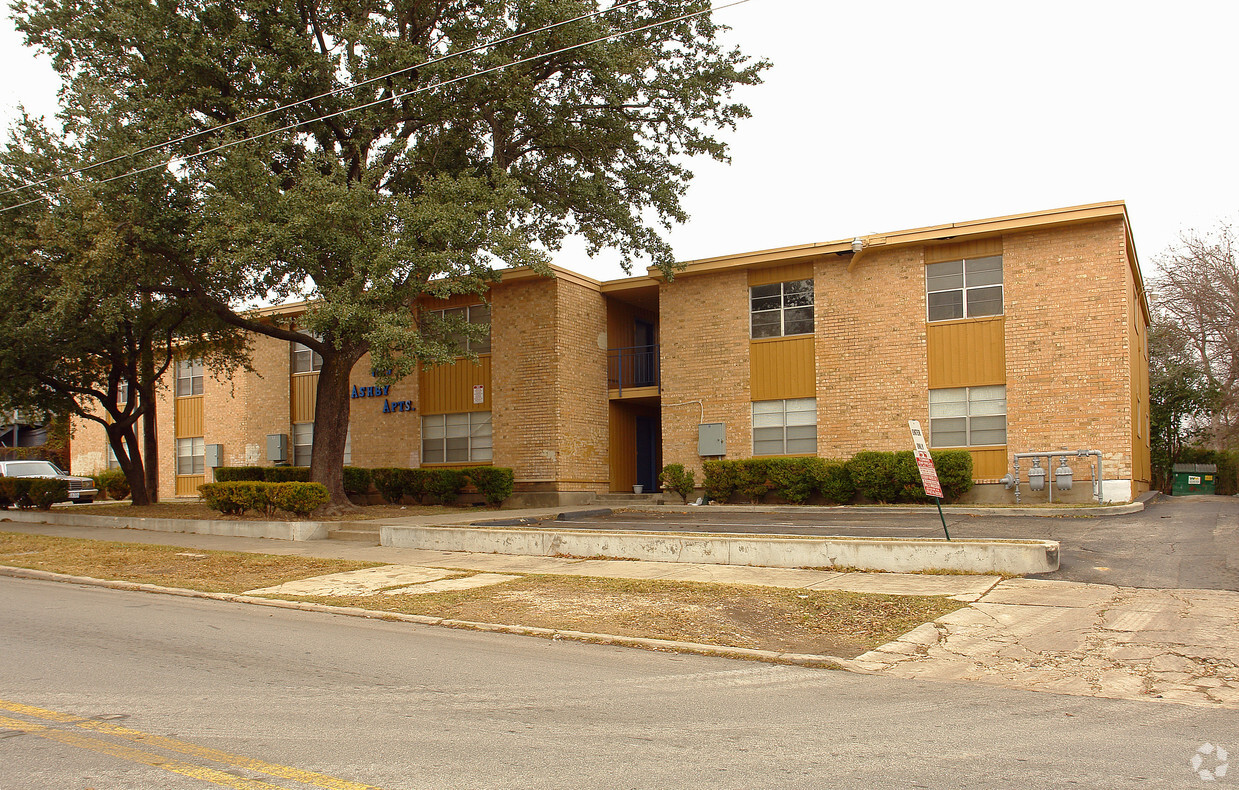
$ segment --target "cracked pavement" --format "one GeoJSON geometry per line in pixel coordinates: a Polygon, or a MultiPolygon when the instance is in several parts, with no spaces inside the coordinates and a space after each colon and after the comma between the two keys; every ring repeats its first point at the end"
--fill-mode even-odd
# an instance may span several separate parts
{"type": "Polygon", "coordinates": [[[1239,709],[1239,592],[1216,590],[1161,590],[1033,579],[1014,579],[1002,582],[969,606],[919,627],[896,640],[855,658],[851,663],[858,670],[908,678],[982,682],[1005,687],[1120,699],[1155,699],[1239,709]]]}

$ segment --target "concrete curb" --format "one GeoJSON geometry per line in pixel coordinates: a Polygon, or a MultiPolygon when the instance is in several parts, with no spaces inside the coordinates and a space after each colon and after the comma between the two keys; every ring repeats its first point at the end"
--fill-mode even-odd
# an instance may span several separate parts
{"type": "Polygon", "coordinates": [[[380,544],[384,547],[540,556],[597,557],[702,564],[717,564],[780,568],[852,568],[861,570],[905,573],[942,570],[987,574],[1000,573],[1019,575],[1053,572],[1059,568],[1059,542],[1045,540],[889,538],[783,535],[759,535],[730,533],[636,532],[515,527],[399,526],[380,525],[380,544]]]}
{"type": "MultiPolygon", "coordinates": [[[[620,512],[670,512],[681,513],[703,510],[707,512],[822,514],[859,513],[874,514],[938,514],[933,505],[851,506],[783,505],[743,505],[735,504],[694,506],[678,503],[661,505],[649,504],[616,505],[615,511],[620,512]]],[[[1086,517],[1124,515],[1141,512],[1145,509],[1145,500],[1139,500],[1130,503],[1092,507],[998,507],[943,505],[942,509],[945,514],[991,516],[1009,515],[1016,516],[1057,517],[1067,516],[1086,517]]]]}
{"type": "Polygon", "coordinates": [[[422,625],[448,627],[457,629],[569,640],[594,644],[634,647],[658,651],[699,654],[720,657],[862,672],[851,660],[825,655],[802,654],[647,638],[623,636],[515,625],[475,622],[350,607],[340,607],[227,593],[215,593],[132,582],[97,579],[8,566],[0,566],[0,576],[64,583],[236,603],[422,625]]]}
{"type": "Polygon", "coordinates": [[[323,540],[328,539],[328,532],[344,522],[292,521],[238,521],[114,516],[87,514],[75,514],[68,510],[50,511],[33,511],[5,510],[0,517],[0,522],[6,519],[13,522],[54,524],[68,526],[115,528],[119,526],[157,532],[203,534],[237,537],[263,538],[296,541],[323,540]]]}

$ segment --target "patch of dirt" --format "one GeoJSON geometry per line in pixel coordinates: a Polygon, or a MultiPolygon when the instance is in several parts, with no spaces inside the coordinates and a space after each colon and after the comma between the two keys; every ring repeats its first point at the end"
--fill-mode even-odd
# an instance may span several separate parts
{"type": "MultiPolygon", "coordinates": [[[[211,509],[199,502],[162,502],[147,506],[134,506],[125,502],[70,506],[61,511],[92,515],[232,521],[268,521],[273,519],[259,512],[250,511],[240,516],[225,515],[211,509]]],[[[316,514],[308,520],[323,521],[359,521],[451,513],[459,513],[465,510],[473,510],[485,515],[496,512],[483,508],[383,505],[359,506],[337,514],[321,515],[316,514]]],[[[281,511],[275,516],[274,520],[301,520],[281,511]]]]}

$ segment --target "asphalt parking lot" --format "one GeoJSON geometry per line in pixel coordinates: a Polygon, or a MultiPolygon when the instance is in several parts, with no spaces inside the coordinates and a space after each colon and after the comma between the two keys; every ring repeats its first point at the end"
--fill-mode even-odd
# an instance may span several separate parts
{"type": "MultiPolygon", "coordinates": [[[[1159,497],[1141,513],[1111,516],[1076,515],[1049,517],[1002,515],[977,516],[947,513],[946,520],[952,538],[1025,538],[1058,540],[1061,545],[1061,566],[1058,572],[1038,577],[1149,588],[1239,590],[1239,497],[1194,496],[1190,497],[1159,497]]],[[[934,507],[913,513],[902,510],[890,513],[860,512],[843,509],[808,509],[803,513],[755,509],[738,512],[705,506],[663,511],[628,511],[562,520],[558,524],[575,528],[600,529],[890,537],[942,537],[942,525],[934,507]]]]}

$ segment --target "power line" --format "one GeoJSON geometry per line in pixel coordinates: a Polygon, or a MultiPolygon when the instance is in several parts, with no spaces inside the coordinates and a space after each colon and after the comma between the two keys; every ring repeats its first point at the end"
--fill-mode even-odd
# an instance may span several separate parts
{"type": "Polygon", "coordinates": [[[0,197],[51,182],[55,180],[83,173],[110,164],[191,140],[197,137],[217,132],[279,112],[334,96],[412,71],[430,66],[539,33],[606,14],[627,5],[621,2],[607,8],[486,43],[464,50],[452,53],[359,82],[337,88],[327,92],[251,115],[207,129],[191,133],[82,167],[64,171],[27,184],[0,190],[0,197]]]}
{"type": "MultiPolygon", "coordinates": [[[[170,166],[178,160],[187,161],[205,156],[249,142],[356,111],[394,101],[431,90],[500,71],[520,64],[534,62],[571,51],[631,34],[657,28],[749,2],[749,0],[733,0],[732,2],[638,27],[610,34],[599,38],[528,57],[519,59],[431,85],[425,86],[323,115],[219,145],[213,148],[180,157],[174,157],[156,164],[128,171],[96,182],[104,184],[170,166]]],[[[0,214],[45,201],[49,196],[41,196],[34,199],[0,209],[0,214]]]]}

